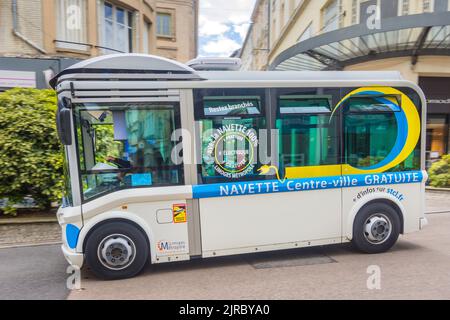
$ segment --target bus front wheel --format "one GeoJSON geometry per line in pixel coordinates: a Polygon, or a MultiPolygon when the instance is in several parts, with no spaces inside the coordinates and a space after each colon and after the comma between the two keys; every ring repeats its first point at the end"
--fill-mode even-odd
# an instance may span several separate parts
{"type": "Polygon", "coordinates": [[[113,221],[101,225],[90,234],[86,243],[85,252],[86,260],[88,265],[97,277],[109,280],[121,279],[133,277],[142,271],[149,258],[149,248],[146,237],[141,230],[131,224],[120,221],[113,221]]]}
{"type": "Polygon", "coordinates": [[[372,203],[362,208],[355,218],[353,226],[353,236],[352,243],[360,251],[371,254],[386,252],[396,243],[400,233],[400,219],[398,214],[394,208],[385,203],[372,203]]]}

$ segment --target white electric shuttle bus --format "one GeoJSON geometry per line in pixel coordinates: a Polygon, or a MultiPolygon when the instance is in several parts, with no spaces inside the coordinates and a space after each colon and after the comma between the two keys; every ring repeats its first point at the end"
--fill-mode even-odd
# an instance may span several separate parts
{"type": "Polygon", "coordinates": [[[424,214],[424,190],[427,177],[424,166],[426,100],[420,88],[394,72],[277,72],[198,71],[179,63],[154,56],[126,54],[99,57],[79,63],[60,73],[52,82],[58,94],[58,134],[65,147],[66,195],[57,215],[63,232],[62,250],[70,264],[81,267],[86,263],[100,278],[113,279],[131,277],[139,273],[147,262],[159,263],[228,255],[351,242],[360,250],[367,253],[384,252],[393,246],[399,235],[420,230],[427,223],[424,214]]]}

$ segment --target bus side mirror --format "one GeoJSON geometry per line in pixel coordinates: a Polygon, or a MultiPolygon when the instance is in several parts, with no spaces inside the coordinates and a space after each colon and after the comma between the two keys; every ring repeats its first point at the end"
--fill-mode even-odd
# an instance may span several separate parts
{"type": "Polygon", "coordinates": [[[72,143],[71,120],[71,110],[61,105],[58,106],[57,119],[57,129],[58,135],[60,142],[64,145],[71,145],[72,143]]]}

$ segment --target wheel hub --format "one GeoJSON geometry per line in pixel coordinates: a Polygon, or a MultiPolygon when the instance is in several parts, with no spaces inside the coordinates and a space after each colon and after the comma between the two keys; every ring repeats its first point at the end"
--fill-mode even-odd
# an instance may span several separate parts
{"type": "Polygon", "coordinates": [[[113,235],[103,239],[99,247],[99,258],[102,264],[107,268],[116,270],[125,268],[133,262],[135,255],[135,246],[132,240],[127,237],[123,235],[113,235]]]}
{"type": "Polygon", "coordinates": [[[379,244],[385,241],[390,235],[392,227],[390,221],[383,215],[374,215],[367,219],[366,221],[364,233],[366,237],[370,242],[379,244]]]}

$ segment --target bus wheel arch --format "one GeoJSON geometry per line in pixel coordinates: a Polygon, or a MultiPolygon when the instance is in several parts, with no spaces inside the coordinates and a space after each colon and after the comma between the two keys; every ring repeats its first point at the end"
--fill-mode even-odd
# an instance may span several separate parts
{"type": "Polygon", "coordinates": [[[147,233],[142,227],[141,225],[132,220],[123,218],[111,218],[109,219],[100,221],[91,227],[84,237],[84,239],[82,245],[81,243],[83,252],[85,252],[86,244],[87,241],[92,233],[99,228],[107,224],[115,222],[120,222],[129,224],[134,226],[135,227],[145,236],[148,247],[150,248],[150,240],[147,233]]]}
{"type": "Polygon", "coordinates": [[[388,199],[377,199],[367,202],[361,206],[354,217],[351,230],[352,236],[351,241],[355,248],[362,252],[369,253],[380,253],[388,251],[397,241],[400,234],[403,233],[404,224],[403,213],[400,207],[395,202],[388,199]]]}
{"type": "Polygon", "coordinates": [[[84,254],[87,264],[97,277],[109,280],[123,279],[133,277],[142,271],[149,262],[150,251],[149,240],[144,230],[138,224],[126,219],[108,219],[101,222],[93,227],[86,236],[83,244],[84,250],[84,254]]]}
{"type": "Polygon", "coordinates": [[[149,225],[143,219],[136,215],[130,212],[107,212],[96,216],[90,219],[84,225],[80,232],[79,239],[77,246],[77,252],[81,253],[85,253],[86,243],[90,235],[97,229],[103,226],[108,223],[116,222],[120,222],[127,223],[133,226],[141,232],[145,236],[149,252],[151,259],[151,261],[155,261],[155,252],[151,249],[154,245],[154,236],[152,231],[149,225]]]}
{"type": "Polygon", "coordinates": [[[401,209],[397,203],[391,200],[387,199],[378,199],[380,200],[375,200],[365,204],[365,206],[371,204],[369,203],[377,202],[386,204],[393,208],[396,212],[399,218],[400,222],[400,234],[403,234],[404,232],[404,217],[402,209],[401,209]]]}
{"type": "Polygon", "coordinates": [[[343,220],[344,226],[343,231],[345,236],[348,240],[352,240],[353,236],[353,224],[358,213],[365,207],[371,204],[379,202],[380,203],[384,203],[390,206],[395,210],[399,217],[401,225],[400,228],[400,233],[403,234],[404,230],[404,218],[405,208],[401,202],[396,198],[388,194],[382,194],[384,195],[375,194],[371,196],[367,196],[366,200],[355,204],[349,211],[346,219],[343,220]]]}

